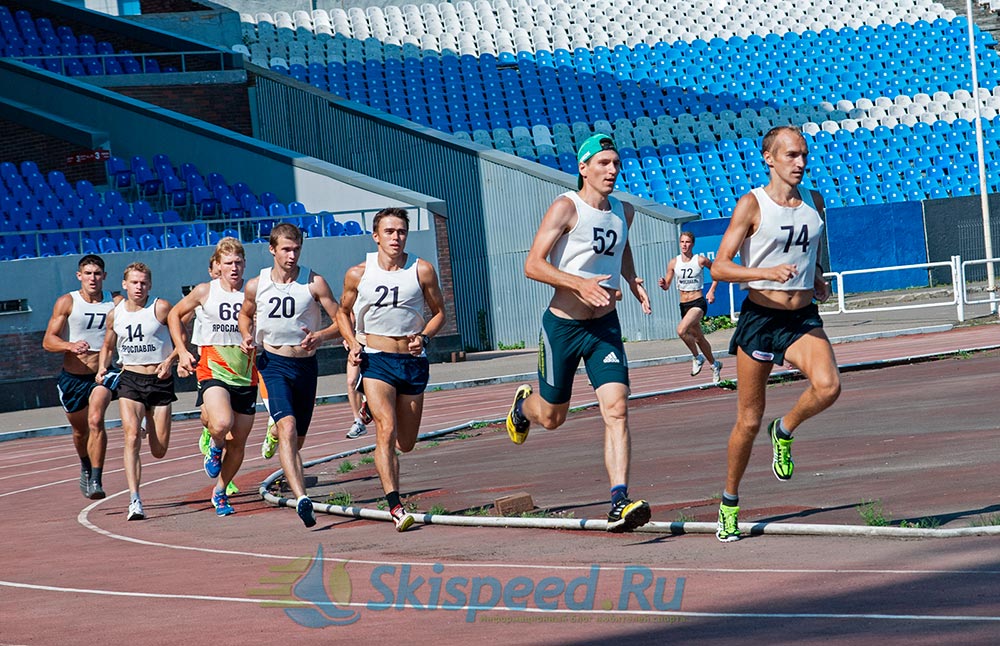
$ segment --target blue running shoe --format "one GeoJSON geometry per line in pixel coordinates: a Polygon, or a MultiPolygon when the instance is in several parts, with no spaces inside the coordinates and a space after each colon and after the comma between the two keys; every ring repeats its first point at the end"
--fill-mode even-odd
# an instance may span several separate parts
{"type": "Polygon", "coordinates": [[[226,516],[236,513],[234,508],[229,504],[228,495],[224,492],[215,491],[213,494],[212,501],[216,511],[217,516],[226,516]]]}
{"type": "Polygon", "coordinates": [[[209,449],[209,454],[204,459],[204,468],[207,475],[211,478],[217,478],[221,472],[222,449],[212,445],[209,449]]]}
{"type": "Polygon", "coordinates": [[[315,516],[312,502],[308,497],[299,498],[296,508],[297,514],[307,528],[313,527],[317,523],[315,516]]]}

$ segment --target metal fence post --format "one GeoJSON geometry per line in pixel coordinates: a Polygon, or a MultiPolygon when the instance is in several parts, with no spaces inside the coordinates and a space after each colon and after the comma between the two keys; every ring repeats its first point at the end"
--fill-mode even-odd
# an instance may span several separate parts
{"type": "Polygon", "coordinates": [[[965,280],[964,269],[959,255],[954,255],[951,257],[953,286],[956,302],[958,322],[964,322],[965,318],[965,314],[964,310],[966,285],[965,280]]]}

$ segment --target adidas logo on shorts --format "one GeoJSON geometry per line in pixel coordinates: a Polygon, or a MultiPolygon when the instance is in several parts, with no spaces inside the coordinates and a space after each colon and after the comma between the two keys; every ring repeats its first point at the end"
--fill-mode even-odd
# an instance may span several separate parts
{"type": "Polygon", "coordinates": [[[611,352],[603,359],[603,363],[607,364],[612,363],[621,363],[615,352],[611,352]]]}

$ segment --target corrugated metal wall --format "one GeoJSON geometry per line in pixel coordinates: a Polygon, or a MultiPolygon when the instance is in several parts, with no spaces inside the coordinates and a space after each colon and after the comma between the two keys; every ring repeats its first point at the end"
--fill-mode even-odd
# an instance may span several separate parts
{"type": "MultiPolygon", "coordinates": [[[[465,346],[482,349],[496,348],[498,343],[535,345],[540,317],[551,295],[551,288],[523,278],[523,263],[539,221],[554,198],[572,186],[566,175],[474,144],[467,144],[437,131],[371,111],[354,103],[344,102],[280,75],[248,65],[255,78],[255,108],[260,139],[307,154],[371,177],[442,199],[446,202],[458,328],[465,346]]],[[[692,215],[635,198],[637,214],[630,236],[638,274],[646,279],[655,314],[645,318],[629,293],[621,310],[624,337],[632,340],[674,337],[678,317],[676,292],[666,295],[655,285],[670,256],[677,252],[678,220],[690,219],[692,215]]]]}

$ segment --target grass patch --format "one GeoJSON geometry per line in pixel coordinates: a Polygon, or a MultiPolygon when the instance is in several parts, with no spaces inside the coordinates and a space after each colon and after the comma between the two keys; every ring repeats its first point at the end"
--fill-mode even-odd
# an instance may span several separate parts
{"type": "Polygon", "coordinates": [[[472,435],[468,433],[462,432],[458,432],[453,436],[457,439],[467,439],[471,437],[472,437],[472,435]]]}
{"type": "Polygon", "coordinates": [[[708,334],[717,330],[730,329],[735,327],[735,323],[726,315],[719,315],[721,316],[707,317],[703,318],[701,322],[701,326],[703,333],[708,334]]]}
{"type": "Polygon", "coordinates": [[[359,464],[365,464],[365,465],[374,463],[375,461],[374,457],[371,455],[365,455],[359,460],[359,464]]]}
{"type": "Polygon", "coordinates": [[[429,514],[434,515],[447,515],[449,512],[445,507],[439,504],[434,504],[428,511],[429,514]]]}
{"type": "Polygon", "coordinates": [[[940,526],[940,520],[936,517],[925,517],[920,519],[916,523],[912,523],[905,521],[901,521],[899,526],[902,528],[935,529],[940,526]]]}
{"type": "Polygon", "coordinates": [[[875,526],[873,527],[887,526],[891,520],[885,514],[880,500],[867,500],[858,504],[856,508],[867,526],[875,526]]]}
{"type": "Polygon", "coordinates": [[[491,425],[491,423],[483,421],[479,422],[475,422],[471,424],[470,423],[470,428],[475,429],[479,429],[487,427],[491,425]]]}
{"type": "Polygon", "coordinates": [[[477,516],[484,517],[490,515],[490,506],[481,506],[483,507],[471,508],[466,510],[461,514],[464,516],[477,516]]]}
{"type": "Polygon", "coordinates": [[[338,473],[342,474],[346,474],[355,469],[355,465],[349,461],[341,462],[338,468],[338,473]]]}
{"type": "Polygon", "coordinates": [[[384,500],[379,500],[376,504],[376,508],[379,510],[384,511],[387,509],[387,502],[384,500]]]}
{"type": "Polygon", "coordinates": [[[579,407],[574,407],[570,408],[568,412],[571,413],[575,413],[583,411],[587,409],[589,407],[583,406],[577,406],[579,407]]]}
{"type": "Polygon", "coordinates": [[[1000,513],[995,513],[991,514],[982,514],[970,520],[970,527],[987,527],[1000,525],[1000,513]]]}
{"type": "Polygon", "coordinates": [[[498,350],[504,351],[507,350],[519,350],[525,348],[525,343],[523,340],[510,344],[506,344],[502,342],[498,342],[498,350]]]}
{"type": "Polygon", "coordinates": [[[737,390],[737,383],[735,380],[727,379],[723,379],[716,385],[720,388],[730,390],[737,390]]]}
{"type": "Polygon", "coordinates": [[[427,442],[424,446],[430,448],[436,447],[440,445],[440,441],[436,440],[435,440],[427,442]]]}
{"type": "Polygon", "coordinates": [[[336,492],[328,495],[326,502],[326,504],[346,507],[351,505],[353,501],[351,494],[347,492],[336,492]]]}
{"type": "Polygon", "coordinates": [[[964,350],[960,350],[954,354],[954,357],[960,360],[968,359],[972,357],[974,353],[964,350]]]}
{"type": "Polygon", "coordinates": [[[690,516],[683,512],[679,512],[677,518],[677,522],[683,522],[681,523],[692,522],[695,520],[694,517],[690,516]]]}

